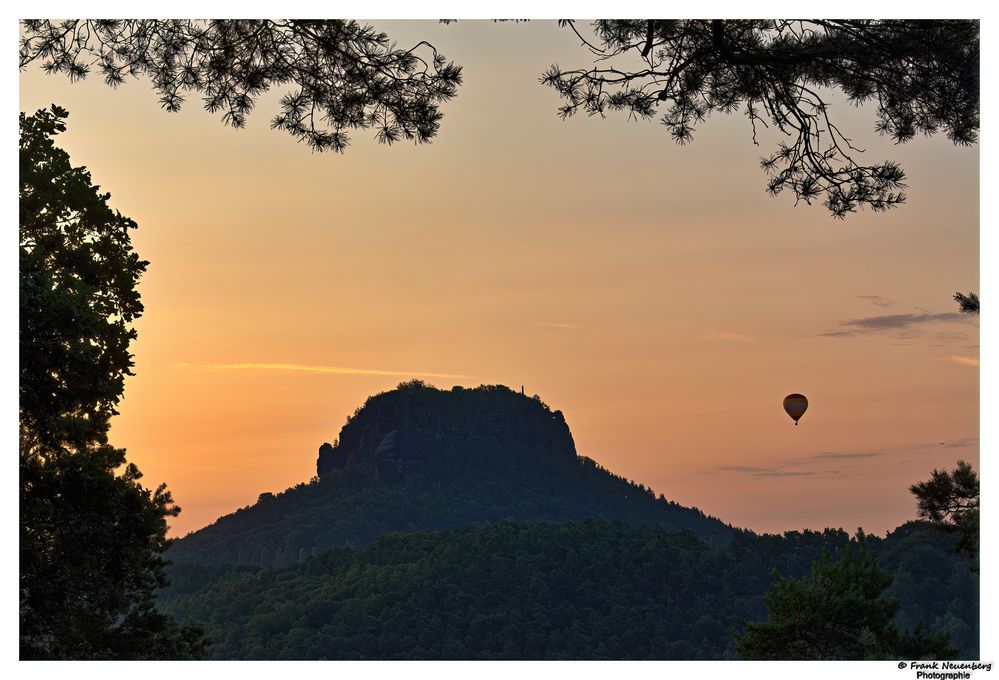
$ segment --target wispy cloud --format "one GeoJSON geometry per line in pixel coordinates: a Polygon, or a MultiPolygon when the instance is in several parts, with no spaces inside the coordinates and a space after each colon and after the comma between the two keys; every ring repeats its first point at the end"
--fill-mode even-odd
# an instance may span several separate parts
{"type": "Polygon", "coordinates": [[[941,331],[933,334],[933,339],[937,340],[938,342],[947,344],[967,342],[968,338],[967,333],[960,330],[954,330],[952,331],[941,331]]]}
{"type": "Polygon", "coordinates": [[[758,343],[759,339],[753,336],[731,332],[710,332],[707,336],[708,339],[713,339],[746,343],[758,343]]]}
{"type": "Polygon", "coordinates": [[[977,447],[979,444],[979,437],[966,437],[960,439],[945,441],[934,441],[900,445],[892,449],[896,451],[901,452],[935,455],[940,448],[956,448],[977,447]]]}
{"type": "Polygon", "coordinates": [[[715,469],[722,471],[740,472],[750,474],[765,472],[773,469],[753,466],[723,466],[715,469]]]}
{"type": "Polygon", "coordinates": [[[882,455],[880,452],[821,452],[811,457],[812,459],[835,460],[839,460],[862,459],[876,457],[882,455]]]}
{"type": "Polygon", "coordinates": [[[540,327],[560,329],[577,330],[581,330],[585,328],[584,326],[570,323],[550,322],[533,322],[532,325],[540,327]]]}
{"type": "Polygon", "coordinates": [[[912,337],[918,334],[924,326],[932,324],[963,323],[969,323],[968,316],[957,312],[947,312],[943,313],[917,313],[879,315],[842,321],[835,328],[819,333],[820,336],[833,337],[846,337],[866,335],[881,333],[905,337],[912,337]]]}
{"type": "Polygon", "coordinates": [[[979,445],[980,440],[978,437],[969,437],[949,442],[939,442],[938,446],[949,448],[960,448],[979,445]]]}
{"type": "Polygon", "coordinates": [[[782,470],[778,468],[767,468],[751,466],[727,466],[716,468],[719,471],[730,472],[734,472],[756,477],[796,477],[815,476],[819,473],[815,471],[792,471],[782,470]]]}
{"type": "Polygon", "coordinates": [[[825,451],[815,454],[784,461],[771,466],[733,465],[715,468],[709,472],[720,472],[735,473],[753,477],[818,477],[842,474],[844,470],[838,469],[816,469],[818,465],[822,464],[826,466],[838,462],[848,463],[852,461],[874,458],[883,455],[879,452],[840,452],[825,451]]]}
{"type": "Polygon", "coordinates": [[[867,300],[873,304],[878,306],[885,307],[891,306],[895,304],[895,301],[876,295],[861,295],[856,297],[859,299],[863,299],[867,300]]]}
{"type": "Polygon", "coordinates": [[[945,323],[957,321],[965,321],[967,317],[958,312],[947,312],[945,313],[931,313],[882,315],[844,321],[839,325],[876,331],[883,330],[891,330],[907,328],[926,323],[945,323]]]}
{"type": "Polygon", "coordinates": [[[175,368],[188,369],[217,370],[251,370],[293,372],[336,375],[361,375],[376,376],[445,378],[458,379],[471,379],[475,376],[421,371],[402,371],[360,368],[279,363],[242,363],[220,364],[202,364],[178,363],[175,368]]]}
{"type": "Polygon", "coordinates": [[[952,355],[944,359],[964,366],[979,367],[981,361],[977,358],[955,355],[952,355]]]}
{"type": "Polygon", "coordinates": [[[819,336],[826,337],[854,337],[860,335],[865,335],[869,333],[853,329],[832,329],[818,334],[819,336]]]}

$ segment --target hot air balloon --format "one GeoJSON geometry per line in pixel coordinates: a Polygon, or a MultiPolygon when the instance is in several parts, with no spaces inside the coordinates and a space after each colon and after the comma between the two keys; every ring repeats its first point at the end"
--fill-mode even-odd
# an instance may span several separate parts
{"type": "Polygon", "coordinates": [[[783,406],[788,415],[794,420],[795,426],[797,426],[799,420],[807,410],[808,402],[805,396],[801,394],[794,393],[786,396],[783,401],[783,406]]]}

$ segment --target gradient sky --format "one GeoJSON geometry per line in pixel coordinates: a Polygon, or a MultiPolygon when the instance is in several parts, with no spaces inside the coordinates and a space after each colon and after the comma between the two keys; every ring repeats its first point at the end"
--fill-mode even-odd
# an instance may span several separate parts
{"type": "Polygon", "coordinates": [[[908,203],[885,215],[865,211],[837,222],[823,208],[767,196],[759,163],[774,137],[762,135],[756,148],[744,116],[715,116],[697,130],[692,144],[678,148],[659,124],[628,121],[623,115],[559,120],[557,95],[536,82],[548,64],[588,64],[573,35],[546,21],[521,24],[378,22],[402,46],[426,39],[464,67],[464,81],[432,145],[385,147],[358,131],[345,155],[316,154],[269,126],[281,89],[263,98],[241,132],[226,128],[193,97],[178,115],[162,112],[148,81],[132,81],[114,92],[95,77],[76,85],[32,67],[20,76],[20,109],[30,112],[54,102],[70,110],[69,129],[58,141],[112,195],[111,205],[140,224],[132,239],[139,255],[151,263],[139,286],[146,312],[137,324],[134,377],[129,379],[111,437],[143,471],[149,487],[166,481],[184,512],[171,523],[176,536],[314,475],[319,444],[335,439],[347,416],[369,396],[415,376],[441,387],[500,383],[535,394],[566,415],[580,453],[677,501],[757,532],[833,526],[884,533],[916,514],[908,486],[963,458],[979,466],[979,323],[956,314],[953,291],[979,290],[979,149],[955,147],[940,135],[897,146],[873,133],[873,111],[837,104],[832,111],[869,160],[899,160],[908,175],[908,203]],[[780,407],[789,392],[807,394],[811,407],[796,428],[780,407]]]}

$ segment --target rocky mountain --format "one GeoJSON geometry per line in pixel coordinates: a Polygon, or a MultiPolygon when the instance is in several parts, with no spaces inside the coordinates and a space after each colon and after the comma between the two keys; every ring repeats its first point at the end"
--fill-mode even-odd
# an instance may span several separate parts
{"type": "Polygon", "coordinates": [[[279,494],[262,494],[259,501],[177,541],[167,555],[176,562],[194,562],[207,565],[248,564],[270,567],[285,567],[333,545],[364,546],[383,533],[429,530],[500,521],[561,522],[593,518],[619,519],[635,525],[653,525],[668,530],[689,530],[706,543],[720,545],[728,542],[734,530],[720,521],[657,496],[651,490],[609,472],[589,458],[578,456],[564,416],[537,399],[501,386],[442,390],[414,381],[372,397],[348,419],[335,443],[320,446],[316,478],[279,494]]]}
{"type": "Polygon", "coordinates": [[[575,464],[576,452],[572,437],[561,411],[552,411],[537,398],[529,398],[503,387],[482,387],[472,390],[456,387],[449,391],[433,389],[418,381],[372,398],[343,426],[336,447],[326,443],[320,448],[316,471],[321,479],[346,469],[369,475],[373,483],[397,482],[426,466],[438,467],[442,464],[466,465],[478,462],[483,447],[499,448],[507,462],[527,466],[542,464],[546,467],[575,464]]]}

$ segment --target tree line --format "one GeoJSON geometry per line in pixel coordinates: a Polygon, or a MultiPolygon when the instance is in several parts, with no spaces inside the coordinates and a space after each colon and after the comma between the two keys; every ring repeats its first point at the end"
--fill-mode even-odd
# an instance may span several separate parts
{"type": "Polygon", "coordinates": [[[968,561],[950,550],[950,538],[924,523],[910,522],[883,539],[835,530],[796,532],[771,537],[738,531],[726,549],[711,548],[690,533],[596,519],[569,523],[501,522],[426,533],[386,534],[364,549],[335,547],[283,569],[179,563],[172,566],[172,584],[161,596],[161,606],[177,619],[202,622],[214,642],[209,655],[221,659],[741,659],[978,658],[978,580],[968,561]]]}

